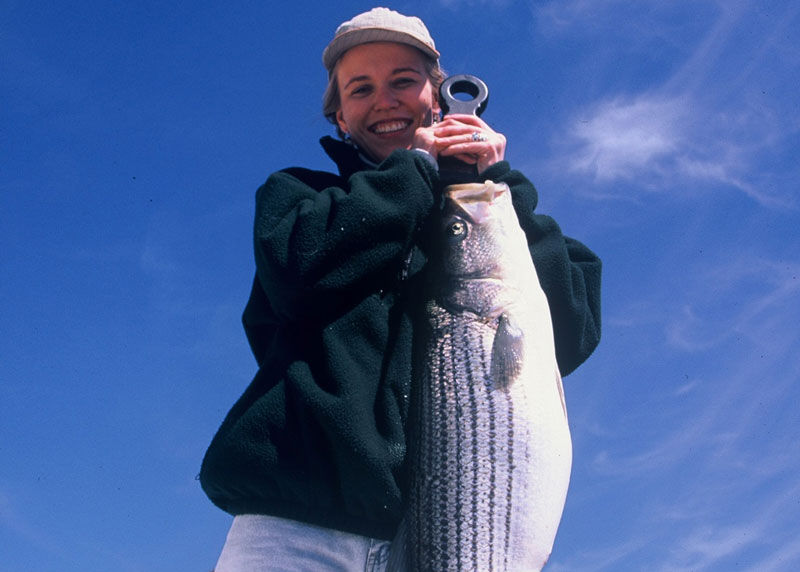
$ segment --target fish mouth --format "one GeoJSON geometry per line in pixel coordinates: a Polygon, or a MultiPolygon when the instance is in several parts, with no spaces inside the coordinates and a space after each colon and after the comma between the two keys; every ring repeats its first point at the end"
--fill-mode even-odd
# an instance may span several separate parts
{"type": "Polygon", "coordinates": [[[488,286],[501,287],[505,285],[505,279],[500,276],[474,275],[467,274],[465,275],[451,276],[449,280],[450,284],[455,285],[462,284],[460,285],[470,284],[480,286],[488,286]]]}
{"type": "Polygon", "coordinates": [[[467,272],[456,273],[451,275],[451,279],[458,281],[475,281],[498,282],[502,282],[506,279],[500,267],[494,265],[490,267],[485,267],[467,272]]]}
{"type": "Polygon", "coordinates": [[[406,118],[404,119],[394,119],[384,120],[374,123],[369,127],[369,131],[377,135],[386,136],[394,135],[405,131],[413,122],[411,119],[406,118]]]}

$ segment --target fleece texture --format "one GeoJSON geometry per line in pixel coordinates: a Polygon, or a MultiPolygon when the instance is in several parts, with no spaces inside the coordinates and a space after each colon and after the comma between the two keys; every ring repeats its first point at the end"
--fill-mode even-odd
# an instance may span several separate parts
{"type": "MultiPolygon", "coordinates": [[[[374,169],[363,161],[354,147],[327,137],[320,142],[339,168],[339,174],[292,167],[272,174],[257,191],[254,236],[256,271],[251,295],[243,315],[243,325],[259,368],[253,380],[226,416],[204,458],[200,474],[202,488],[215,504],[231,514],[268,514],[382,539],[392,539],[402,513],[406,443],[406,423],[411,382],[415,374],[414,349],[420,290],[428,272],[429,247],[426,230],[439,200],[439,176],[434,166],[419,153],[399,149],[374,169]]],[[[484,178],[509,185],[552,316],[558,365],[565,376],[590,356],[600,339],[600,259],[584,245],[563,235],[553,218],[535,213],[537,193],[530,181],[503,161],[481,173],[484,178]]]]}

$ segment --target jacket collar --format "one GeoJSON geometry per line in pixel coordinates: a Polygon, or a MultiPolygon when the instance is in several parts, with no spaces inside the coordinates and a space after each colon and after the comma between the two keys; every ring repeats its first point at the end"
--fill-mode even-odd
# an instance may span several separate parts
{"type": "Polygon", "coordinates": [[[348,178],[355,172],[374,169],[377,165],[361,153],[357,147],[353,144],[336,139],[330,136],[325,136],[320,139],[320,143],[326,153],[336,164],[342,177],[348,178]]]}

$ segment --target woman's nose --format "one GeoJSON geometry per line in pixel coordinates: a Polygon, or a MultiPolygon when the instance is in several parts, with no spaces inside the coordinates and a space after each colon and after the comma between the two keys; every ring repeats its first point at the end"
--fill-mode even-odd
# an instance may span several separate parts
{"type": "Polygon", "coordinates": [[[394,107],[398,104],[398,100],[391,87],[386,86],[378,89],[376,94],[375,105],[375,109],[389,109],[394,107]]]}

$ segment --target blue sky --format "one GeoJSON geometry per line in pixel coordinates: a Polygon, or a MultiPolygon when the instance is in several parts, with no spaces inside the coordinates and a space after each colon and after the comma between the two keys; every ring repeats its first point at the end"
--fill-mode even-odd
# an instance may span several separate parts
{"type": "MultiPolygon", "coordinates": [[[[200,571],[212,569],[231,519],[208,502],[195,479],[206,446],[228,409],[256,372],[240,323],[253,272],[250,236],[254,191],[272,170],[291,165],[330,168],[316,140],[332,131],[319,112],[325,77],[320,54],[339,22],[374,5],[362,2],[291,2],[274,7],[265,2],[49,2],[0,0],[0,551],[5,569],[38,571],[200,571]]],[[[588,362],[565,381],[575,452],[571,488],[549,571],[791,571],[800,569],[800,275],[800,6],[791,1],[435,0],[389,4],[427,21],[449,73],[472,73],[487,81],[492,96],[484,118],[509,138],[507,158],[534,181],[540,192],[540,212],[554,215],[566,233],[589,244],[604,259],[604,334],[600,347],[588,362]]]]}

